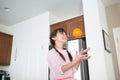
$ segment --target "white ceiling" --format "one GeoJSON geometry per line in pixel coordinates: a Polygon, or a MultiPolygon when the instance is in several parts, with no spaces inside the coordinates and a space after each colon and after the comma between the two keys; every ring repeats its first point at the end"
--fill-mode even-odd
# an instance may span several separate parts
{"type": "MultiPolygon", "coordinates": [[[[63,19],[67,17],[67,18],[70,17],[77,16],[81,14],[83,10],[82,9],[82,0],[0,0],[0,24],[1,24],[9,26],[17,23],[27,19],[41,14],[47,11],[48,11],[52,14],[58,17],[59,18],[63,19]],[[4,11],[7,10],[3,8],[9,8],[9,11],[4,11]]],[[[106,5],[109,5],[113,3],[120,2],[120,0],[103,0],[106,5]]]]}

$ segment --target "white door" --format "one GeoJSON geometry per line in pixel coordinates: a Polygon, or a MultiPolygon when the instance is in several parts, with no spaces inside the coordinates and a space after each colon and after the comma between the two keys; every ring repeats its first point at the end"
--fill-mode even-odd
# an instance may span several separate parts
{"type": "Polygon", "coordinates": [[[117,55],[118,64],[119,68],[119,73],[120,71],[120,27],[118,28],[114,28],[113,31],[114,38],[115,44],[117,55]]]}

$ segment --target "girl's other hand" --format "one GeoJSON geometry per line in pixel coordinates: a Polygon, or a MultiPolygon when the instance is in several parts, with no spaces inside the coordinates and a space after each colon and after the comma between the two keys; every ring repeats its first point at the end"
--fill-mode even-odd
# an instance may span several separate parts
{"type": "Polygon", "coordinates": [[[82,48],[81,51],[78,53],[76,50],[76,55],[75,59],[78,63],[79,62],[83,60],[86,60],[90,58],[90,56],[88,56],[87,52],[91,49],[89,48],[83,50],[82,48]]]}

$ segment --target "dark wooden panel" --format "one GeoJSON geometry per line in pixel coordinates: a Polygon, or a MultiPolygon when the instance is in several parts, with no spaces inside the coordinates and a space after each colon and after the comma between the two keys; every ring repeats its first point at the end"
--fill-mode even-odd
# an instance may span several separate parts
{"type": "Polygon", "coordinates": [[[12,44],[12,40],[13,36],[11,35],[10,35],[0,32],[0,65],[10,65],[11,54],[12,44]]]}

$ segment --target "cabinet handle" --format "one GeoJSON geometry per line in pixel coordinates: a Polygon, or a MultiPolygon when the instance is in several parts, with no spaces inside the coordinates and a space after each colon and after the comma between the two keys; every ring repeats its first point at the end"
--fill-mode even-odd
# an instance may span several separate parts
{"type": "Polygon", "coordinates": [[[15,56],[14,61],[16,61],[17,55],[17,47],[15,50],[15,56]]]}

